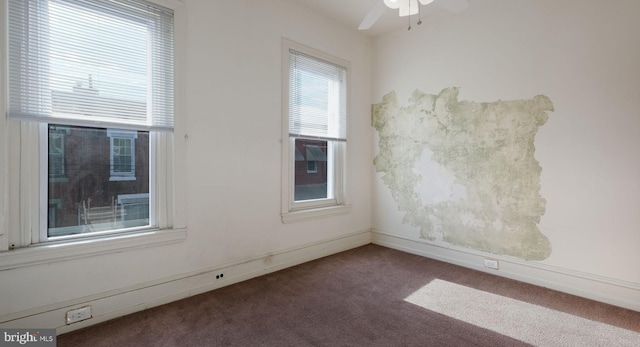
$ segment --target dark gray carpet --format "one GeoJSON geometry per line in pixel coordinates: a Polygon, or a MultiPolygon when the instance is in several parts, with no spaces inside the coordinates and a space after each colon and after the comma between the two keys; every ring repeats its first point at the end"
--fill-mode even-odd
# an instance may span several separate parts
{"type": "Polygon", "coordinates": [[[374,245],[368,245],[257,278],[73,332],[58,337],[58,346],[394,346],[597,346],[640,346],[640,313],[612,306],[374,245]]]}

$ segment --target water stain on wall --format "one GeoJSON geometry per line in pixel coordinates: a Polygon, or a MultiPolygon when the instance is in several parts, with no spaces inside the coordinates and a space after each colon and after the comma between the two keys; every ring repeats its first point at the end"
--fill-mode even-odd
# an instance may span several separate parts
{"type": "Polygon", "coordinates": [[[422,238],[438,240],[463,247],[530,260],[543,260],[551,254],[551,244],[538,228],[539,219],[545,212],[546,201],[540,194],[540,166],[534,156],[535,151],[534,140],[537,131],[548,119],[547,111],[553,111],[553,104],[547,96],[537,96],[529,100],[500,101],[484,103],[458,100],[458,88],[446,88],[436,96],[416,90],[406,106],[400,107],[394,92],[384,95],[382,102],[372,106],[372,125],[379,133],[379,154],[373,159],[376,171],[382,173],[381,179],[388,187],[400,211],[406,211],[403,222],[420,228],[422,238]]]}

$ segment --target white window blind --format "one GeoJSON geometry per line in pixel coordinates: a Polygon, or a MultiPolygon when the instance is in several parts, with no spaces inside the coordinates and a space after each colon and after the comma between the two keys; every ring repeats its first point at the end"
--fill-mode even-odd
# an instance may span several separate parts
{"type": "Polygon", "coordinates": [[[142,0],[9,0],[9,87],[8,118],[62,124],[142,130],[172,131],[173,127],[173,10],[142,0]]]}
{"type": "Polygon", "coordinates": [[[346,68],[314,57],[309,56],[291,49],[289,50],[290,60],[289,118],[289,136],[338,141],[346,141],[347,82],[346,78],[347,74],[346,68]]]}

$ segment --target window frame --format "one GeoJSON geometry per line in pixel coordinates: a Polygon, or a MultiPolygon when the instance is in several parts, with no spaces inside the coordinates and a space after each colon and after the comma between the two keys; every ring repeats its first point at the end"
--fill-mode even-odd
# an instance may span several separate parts
{"type": "MultiPolygon", "coordinates": [[[[319,146],[315,145],[306,145],[305,162],[306,160],[307,165],[306,172],[309,174],[314,174],[318,173],[318,162],[319,160],[315,158],[311,159],[310,160],[310,155],[311,157],[313,151],[310,149],[313,148],[317,150],[317,151],[321,151],[320,150],[319,146]]],[[[329,161],[327,157],[325,161],[329,161]]]]}
{"type": "MultiPolygon", "coordinates": [[[[165,156],[171,154],[165,153],[158,153],[157,148],[158,140],[157,138],[158,132],[150,131],[149,137],[149,224],[144,226],[126,227],[99,231],[75,233],[76,234],[51,235],[48,226],[49,214],[49,206],[50,202],[47,189],[48,183],[48,133],[49,123],[37,123],[38,133],[37,138],[25,136],[26,141],[39,143],[39,151],[34,151],[27,154],[30,156],[35,156],[39,157],[39,164],[37,168],[39,175],[39,187],[44,187],[41,189],[30,189],[36,190],[40,197],[39,199],[40,203],[37,210],[31,212],[39,215],[38,238],[32,238],[32,243],[40,244],[50,242],[78,239],[92,238],[116,234],[124,234],[146,230],[158,229],[158,222],[156,218],[157,192],[156,178],[158,174],[155,166],[156,158],[160,155],[165,156]]],[[[133,137],[137,137],[137,131],[114,129],[106,129],[107,135],[110,139],[110,163],[112,166],[112,146],[114,137],[130,137],[134,143],[133,137]]],[[[112,181],[112,175],[110,175],[110,181],[112,181]]],[[[111,167],[109,172],[112,173],[111,167]]]]}
{"type": "Polygon", "coordinates": [[[346,71],[346,108],[347,140],[349,136],[350,82],[350,63],[345,60],[287,39],[282,38],[282,174],[282,196],[281,217],[283,223],[301,221],[343,214],[350,212],[351,208],[347,201],[347,174],[346,170],[347,154],[347,142],[321,138],[311,138],[303,136],[290,136],[289,127],[290,75],[290,52],[295,51],[323,61],[343,67],[346,71]],[[319,199],[296,201],[294,195],[296,148],[295,139],[327,140],[327,181],[328,199],[319,199]]]}
{"type": "MultiPolygon", "coordinates": [[[[135,152],[135,143],[138,135],[137,131],[114,129],[107,129],[107,135],[110,139],[110,176],[109,181],[129,181],[136,180],[136,170],[135,163],[136,165],[135,152]],[[130,170],[127,172],[115,171],[115,145],[114,143],[116,139],[123,140],[128,140],[130,143],[130,170]]],[[[153,168],[149,168],[151,172],[153,168]]]]}
{"type": "Polygon", "coordinates": [[[316,160],[307,160],[307,165],[306,172],[309,174],[317,174],[318,172],[318,164],[316,160]]]}
{"type": "MultiPolygon", "coordinates": [[[[50,159],[51,154],[50,151],[52,135],[60,138],[61,143],[61,147],[62,153],[60,153],[61,168],[61,172],[55,173],[48,172],[48,182],[69,182],[66,173],[66,160],[65,156],[66,136],[68,136],[70,132],[68,127],[64,126],[61,126],[54,129],[54,134],[48,133],[48,141],[49,151],[48,155],[50,159]]],[[[41,141],[45,141],[42,138],[41,141]]]]}
{"type": "MultiPolygon", "coordinates": [[[[43,148],[48,152],[48,136],[42,141],[38,141],[41,135],[38,123],[21,120],[7,119],[8,103],[8,75],[0,73],[0,158],[4,164],[0,166],[0,240],[0,271],[97,255],[171,244],[184,241],[187,236],[185,205],[186,198],[183,154],[186,148],[186,134],[184,142],[175,140],[175,132],[184,131],[184,123],[176,117],[173,132],[150,132],[150,144],[156,147],[157,155],[148,163],[158,173],[155,182],[150,182],[150,189],[156,189],[156,198],[150,201],[150,215],[155,214],[155,227],[104,235],[92,234],[82,238],[63,238],[44,242],[40,239],[41,225],[47,225],[48,212],[41,214],[41,187],[46,187],[48,180],[48,169],[44,167],[45,175],[41,175],[41,159],[49,155],[39,155],[43,148]]],[[[183,81],[181,75],[186,57],[184,53],[186,26],[186,10],[182,0],[146,0],[171,9],[174,13],[174,89],[174,114],[183,113],[185,107],[179,102],[183,81]]],[[[0,17],[0,68],[7,72],[8,66],[8,47],[7,40],[8,14],[5,10],[0,17]]],[[[45,199],[45,210],[56,204],[45,199]]],[[[8,9],[7,0],[0,0],[0,7],[8,9]]]]}

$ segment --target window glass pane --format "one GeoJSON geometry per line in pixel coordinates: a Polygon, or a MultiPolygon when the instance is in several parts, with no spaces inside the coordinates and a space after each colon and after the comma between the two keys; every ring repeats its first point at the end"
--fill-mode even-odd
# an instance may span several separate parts
{"type": "Polygon", "coordinates": [[[113,150],[107,129],[75,126],[65,126],[49,125],[49,149],[48,162],[50,177],[48,185],[48,236],[53,237],[73,234],[114,230],[149,225],[149,132],[139,130],[134,138],[113,138],[113,150]],[[115,166],[126,172],[135,172],[135,178],[131,180],[111,180],[111,157],[112,153],[115,166]],[[50,174],[64,172],[65,180],[52,180],[50,174]],[[62,127],[64,136],[59,136],[62,127]],[[132,164],[132,156],[136,160],[132,164]],[[62,156],[63,161],[58,160],[62,156]]]}
{"type": "Polygon", "coordinates": [[[115,138],[113,148],[113,171],[120,173],[128,173],[132,172],[132,166],[131,143],[134,139],[115,138]]]}
{"type": "Polygon", "coordinates": [[[303,139],[295,139],[294,197],[295,201],[300,201],[316,199],[324,199],[332,197],[328,193],[328,184],[330,180],[327,160],[328,156],[328,141],[324,141],[303,139]]]}

